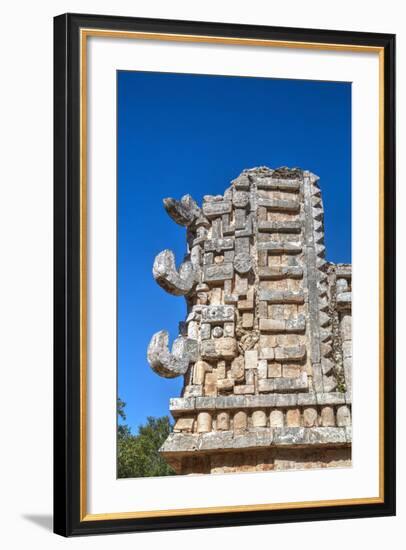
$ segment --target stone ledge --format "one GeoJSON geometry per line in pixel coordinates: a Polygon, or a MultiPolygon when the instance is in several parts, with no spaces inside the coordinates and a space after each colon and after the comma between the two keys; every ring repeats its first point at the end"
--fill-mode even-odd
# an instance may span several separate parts
{"type": "Polygon", "coordinates": [[[351,429],[339,427],[328,427],[308,428],[298,427],[296,428],[278,428],[262,430],[248,431],[242,434],[236,434],[230,431],[196,434],[171,433],[158,452],[165,454],[174,453],[184,454],[189,453],[201,453],[213,451],[225,451],[243,449],[253,449],[270,447],[299,446],[308,446],[312,447],[346,445],[351,444],[351,429]]]}
{"type": "Polygon", "coordinates": [[[338,392],[324,393],[310,393],[279,393],[255,395],[236,395],[212,397],[208,397],[174,398],[170,400],[170,411],[174,416],[193,411],[208,410],[219,410],[238,409],[288,407],[296,406],[325,405],[336,405],[351,404],[351,397],[349,393],[346,394],[338,392]]]}

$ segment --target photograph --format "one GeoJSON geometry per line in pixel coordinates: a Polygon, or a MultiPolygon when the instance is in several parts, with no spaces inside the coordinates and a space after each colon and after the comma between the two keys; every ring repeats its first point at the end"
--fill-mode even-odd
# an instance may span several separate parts
{"type": "Polygon", "coordinates": [[[176,475],[284,471],[330,468],[351,468],[352,350],[351,107],[352,85],[348,82],[117,70],[117,478],[129,478],[176,475]]]}
{"type": "Polygon", "coordinates": [[[55,18],[55,73],[54,334],[55,532],[65,536],[76,535],[312,521],[389,515],[394,513],[395,485],[394,269],[395,263],[394,34],[254,25],[102,15],[63,14],[55,18]]]}

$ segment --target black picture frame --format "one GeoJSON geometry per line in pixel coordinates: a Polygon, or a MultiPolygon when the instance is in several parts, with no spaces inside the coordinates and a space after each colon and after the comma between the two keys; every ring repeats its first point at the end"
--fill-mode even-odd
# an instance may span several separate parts
{"type": "Polygon", "coordinates": [[[232,24],[73,14],[64,14],[54,18],[54,370],[54,533],[65,536],[176,529],[263,524],[354,518],[388,516],[395,514],[395,221],[395,36],[391,34],[288,28],[232,24]],[[81,517],[80,498],[81,446],[80,397],[81,392],[80,361],[80,117],[80,28],[212,36],[304,42],[323,44],[349,44],[382,48],[384,59],[384,127],[383,132],[384,228],[384,329],[383,333],[384,357],[384,373],[383,418],[384,438],[383,501],[378,503],[256,511],[124,519],[104,519],[89,522],[81,517]]]}

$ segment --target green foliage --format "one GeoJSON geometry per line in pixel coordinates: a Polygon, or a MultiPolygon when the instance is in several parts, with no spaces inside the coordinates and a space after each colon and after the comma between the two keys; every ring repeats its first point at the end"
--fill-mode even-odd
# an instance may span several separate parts
{"type": "MultiPolygon", "coordinates": [[[[147,423],[138,427],[138,435],[133,435],[128,425],[124,424],[119,424],[117,430],[117,478],[144,477],[174,475],[175,473],[159,454],[158,450],[162,445],[171,431],[172,427],[168,416],[158,418],[152,417],[147,417],[147,423]]],[[[117,408],[117,414],[121,420],[126,420],[125,410],[125,403],[120,399],[118,399],[117,408]]]]}

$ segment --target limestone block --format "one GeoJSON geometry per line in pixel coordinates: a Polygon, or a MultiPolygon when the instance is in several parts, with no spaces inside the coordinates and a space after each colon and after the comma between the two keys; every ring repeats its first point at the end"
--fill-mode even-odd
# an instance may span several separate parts
{"type": "Polygon", "coordinates": [[[245,369],[245,381],[247,385],[253,385],[255,382],[255,377],[254,373],[256,372],[256,369],[245,369]]]}
{"type": "Polygon", "coordinates": [[[249,200],[249,195],[246,191],[242,191],[234,190],[233,195],[233,203],[236,208],[245,208],[248,206],[249,200]]]}
{"type": "Polygon", "coordinates": [[[273,378],[274,387],[274,391],[281,392],[294,392],[303,391],[308,388],[308,381],[306,373],[301,373],[300,377],[294,378],[287,378],[283,377],[279,378],[273,378]]]}
{"type": "Polygon", "coordinates": [[[300,410],[297,408],[293,409],[288,409],[286,413],[286,423],[288,427],[299,427],[301,424],[301,417],[300,410]]]}
{"type": "Polygon", "coordinates": [[[259,352],[259,357],[260,359],[273,360],[275,356],[274,353],[274,349],[270,347],[262,347],[259,352]]]}
{"type": "Polygon", "coordinates": [[[301,229],[301,223],[299,220],[283,221],[278,221],[258,220],[258,231],[265,233],[300,233],[301,229]]]}
{"type": "Polygon", "coordinates": [[[203,266],[203,282],[220,282],[224,281],[228,279],[232,279],[234,271],[233,265],[230,261],[230,263],[224,263],[220,265],[214,265],[216,264],[208,265],[203,266]]]}
{"type": "Polygon", "coordinates": [[[321,425],[324,427],[330,427],[335,426],[335,421],[334,408],[330,406],[323,406],[321,410],[321,425]]]}
{"type": "Polygon", "coordinates": [[[298,213],[300,210],[300,202],[293,200],[279,200],[262,198],[258,198],[258,205],[266,207],[269,210],[273,212],[287,212],[298,213]]]}
{"type": "Polygon", "coordinates": [[[234,358],[237,354],[237,344],[235,338],[224,337],[211,340],[205,340],[201,342],[201,355],[202,359],[212,360],[222,358],[226,359],[230,359],[234,358]]]}
{"type": "Polygon", "coordinates": [[[217,373],[215,372],[206,372],[205,379],[204,390],[204,394],[207,396],[213,396],[217,395],[217,373]]]}
{"type": "Polygon", "coordinates": [[[204,397],[197,397],[195,400],[195,408],[196,410],[207,409],[211,410],[216,408],[216,404],[217,398],[215,397],[206,396],[204,397]]]}
{"type": "Polygon", "coordinates": [[[200,383],[199,385],[187,385],[185,386],[183,395],[185,398],[202,396],[203,394],[203,387],[200,383]]]}
{"type": "Polygon", "coordinates": [[[235,334],[235,324],[232,322],[225,322],[223,328],[225,338],[226,337],[230,337],[234,338],[235,334]]]}
{"type": "Polygon", "coordinates": [[[208,323],[213,325],[226,323],[227,322],[233,322],[234,320],[235,310],[233,306],[229,305],[212,305],[208,306],[202,306],[201,311],[201,317],[202,323],[208,323]]]}
{"type": "Polygon", "coordinates": [[[282,291],[273,291],[266,289],[261,289],[259,292],[259,300],[264,301],[275,304],[304,304],[304,295],[302,292],[282,291]]]}
{"type": "Polygon", "coordinates": [[[231,375],[231,376],[234,380],[239,381],[243,380],[244,378],[245,361],[243,356],[239,356],[232,360],[230,371],[231,375]]]}
{"type": "Polygon", "coordinates": [[[344,341],[342,345],[343,355],[344,358],[352,357],[352,341],[344,341]]]}
{"type": "Polygon", "coordinates": [[[219,392],[229,392],[233,390],[234,386],[234,380],[224,378],[224,379],[217,380],[217,388],[219,392]]]}
{"type": "Polygon", "coordinates": [[[312,407],[305,407],[303,411],[303,425],[306,427],[313,427],[317,425],[317,422],[318,416],[316,408],[312,407]]]}
{"type": "Polygon", "coordinates": [[[197,432],[199,433],[206,432],[210,432],[212,429],[212,418],[210,413],[203,411],[197,414],[197,432]]]}
{"type": "Polygon", "coordinates": [[[246,329],[252,328],[253,326],[254,321],[254,317],[253,313],[243,313],[242,318],[242,327],[246,329]]]}
{"type": "Polygon", "coordinates": [[[270,427],[273,428],[279,428],[284,426],[284,416],[281,410],[272,410],[270,414],[270,427]]]}
{"type": "Polygon", "coordinates": [[[246,369],[255,368],[257,367],[258,357],[258,351],[256,350],[249,350],[245,352],[245,367],[246,369]]]}
{"type": "Polygon", "coordinates": [[[261,331],[278,332],[284,332],[286,324],[284,320],[270,319],[260,319],[259,324],[259,328],[261,331]]]}
{"type": "Polygon", "coordinates": [[[207,202],[205,201],[203,204],[203,213],[207,218],[211,219],[231,212],[231,201],[207,202]]]}
{"type": "Polygon", "coordinates": [[[258,391],[261,392],[271,392],[275,391],[275,379],[261,379],[259,380],[258,381],[258,391]]]}
{"type": "Polygon", "coordinates": [[[347,405],[343,405],[337,408],[337,426],[350,426],[351,424],[351,415],[349,407],[347,405]]]}
{"type": "Polygon", "coordinates": [[[247,427],[247,416],[246,412],[242,411],[238,411],[238,412],[234,414],[233,420],[233,424],[234,430],[235,431],[245,430],[247,427]]]}
{"type": "Polygon", "coordinates": [[[304,360],[306,353],[306,345],[297,345],[299,346],[285,347],[275,347],[275,360],[282,362],[290,361],[297,360],[295,361],[304,360]]]}
{"type": "Polygon", "coordinates": [[[253,427],[266,427],[267,423],[267,417],[265,411],[261,410],[257,410],[252,413],[252,423],[253,427]]]}
{"type": "Polygon", "coordinates": [[[252,259],[252,258],[249,253],[243,253],[245,252],[237,254],[236,254],[234,258],[234,268],[237,273],[242,274],[246,274],[250,272],[253,266],[252,259]]]}
{"type": "Polygon", "coordinates": [[[280,407],[293,407],[297,405],[297,394],[293,393],[287,393],[285,394],[279,394],[275,395],[275,406],[280,407]]]}
{"type": "Polygon", "coordinates": [[[349,287],[347,279],[343,278],[338,278],[336,282],[336,291],[339,295],[339,293],[347,292],[349,289],[349,287]]]}
{"type": "Polygon", "coordinates": [[[301,279],[303,276],[303,271],[301,267],[295,266],[265,266],[267,265],[258,267],[258,275],[261,280],[279,280],[287,278],[297,279],[301,279]]]}
{"type": "Polygon", "coordinates": [[[342,318],[340,324],[341,337],[343,341],[350,340],[352,340],[352,319],[350,315],[346,314],[342,316],[342,318]]]}
{"type": "Polygon", "coordinates": [[[193,368],[193,383],[199,385],[203,384],[204,383],[205,373],[211,369],[210,365],[208,363],[199,360],[195,364],[193,368]]]}
{"type": "Polygon", "coordinates": [[[288,378],[296,378],[301,375],[301,370],[300,366],[296,365],[289,364],[286,364],[282,365],[282,376],[288,378]]]}
{"type": "Polygon", "coordinates": [[[200,332],[200,334],[201,340],[205,340],[210,338],[211,334],[211,325],[207,323],[203,323],[199,326],[201,327],[200,332]]]}
{"type": "Polygon", "coordinates": [[[184,431],[187,432],[192,432],[193,430],[194,419],[193,418],[181,417],[176,422],[174,426],[174,432],[184,431]]]}
{"type": "Polygon", "coordinates": [[[215,252],[219,253],[223,251],[230,250],[234,250],[234,239],[229,237],[227,238],[223,238],[209,239],[204,242],[204,248],[205,252],[215,252]]]}
{"type": "Polygon", "coordinates": [[[229,430],[230,426],[230,422],[229,413],[224,411],[217,414],[216,423],[216,429],[219,430],[229,430]]]}
{"type": "Polygon", "coordinates": [[[298,405],[316,405],[317,401],[316,396],[316,394],[312,392],[308,392],[310,393],[299,393],[297,396],[297,401],[298,405]]]}
{"type": "Polygon", "coordinates": [[[282,365],[279,363],[269,363],[268,368],[268,376],[269,378],[278,377],[282,376],[282,365]]]}
{"type": "Polygon", "coordinates": [[[211,332],[213,338],[219,338],[223,336],[223,331],[222,327],[218,326],[214,326],[212,330],[212,334],[211,332]]]}
{"type": "Polygon", "coordinates": [[[235,395],[241,395],[254,394],[255,390],[255,386],[252,384],[246,384],[244,385],[235,385],[233,390],[235,395]]]}
{"type": "Polygon", "coordinates": [[[267,360],[263,359],[259,359],[261,360],[258,360],[258,365],[257,369],[258,373],[258,378],[260,379],[264,379],[268,377],[268,364],[267,360]]]}

